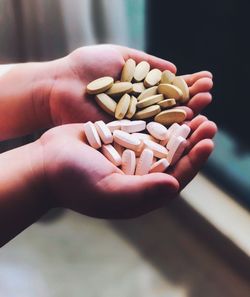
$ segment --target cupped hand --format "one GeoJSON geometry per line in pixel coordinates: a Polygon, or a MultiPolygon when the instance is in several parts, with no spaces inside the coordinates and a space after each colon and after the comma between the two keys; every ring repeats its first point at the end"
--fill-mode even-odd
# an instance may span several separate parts
{"type": "MultiPolygon", "coordinates": [[[[53,126],[69,123],[92,121],[101,120],[108,121],[112,119],[98,107],[93,97],[86,93],[86,85],[93,80],[102,76],[111,76],[118,80],[120,76],[123,65],[128,58],[132,58],[138,63],[143,60],[149,61],[151,68],[158,68],[163,71],[167,69],[175,73],[177,68],[169,62],[137,50],[125,47],[113,45],[98,45],[96,46],[90,46],[79,48],[64,58],[58,60],[52,61],[52,66],[51,73],[53,73],[52,86],[49,93],[49,101],[51,121],[53,126]]],[[[209,91],[212,87],[212,76],[210,72],[206,71],[183,76],[189,86],[191,98],[186,107],[190,119],[197,114],[209,104],[212,98],[209,91]]]]}
{"type": "Polygon", "coordinates": [[[211,140],[216,131],[215,125],[204,117],[198,117],[189,123],[193,131],[186,154],[175,167],[171,169],[166,173],[154,173],[143,176],[133,176],[125,175],[99,152],[85,143],[83,129],[83,125],[79,124],[66,125],[54,128],[46,132],[40,139],[40,144],[43,151],[44,173],[49,196],[55,207],[66,207],[86,215],[103,218],[128,218],[138,216],[163,206],[168,201],[177,196],[179,192],[195,175],[206,160],[213,149],[213,144],[211,140]]]}

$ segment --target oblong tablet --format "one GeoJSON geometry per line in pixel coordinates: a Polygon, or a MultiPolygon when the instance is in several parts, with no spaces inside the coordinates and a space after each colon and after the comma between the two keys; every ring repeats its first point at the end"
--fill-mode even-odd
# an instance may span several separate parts
{"type": "Polygon", "coordinates": [[[101,150],[102,150],[103,155],[111,162],[116,166],[120,166],[121,164],[121,156],[119,154],[111,144],[106,144],[108,145],[103,145],[101,150]]]}
{"type": "Polygon", "coordinates": [[[138,82],[142,81],[145,78],[149,71],[150,70],[150,66],[148,62],[144,61],[141,62],[136,66],[134,74],[134,80],[138,82]]]}
{"type": "Polygon", "coordinates": [[[168,110],[165,110],[156,115],[154,118],[155,121],[164,125],[170,125],[174,123],[180,123],[184,121],[186,117],[186,113],[184,110],[180,109],[172,109],[168,110]]]}
{"type": "Polygon", "coordinates": [[[148,107],[146,107],[146,108],[139,111],[135,113],[134,118],[135,119],[145,119],[150,118],[158,114],[161,110],[159,105],[152,105],[148,107]]]}
{"type": "Polygon", "coordinates": [[[177,136],[181,136],[186,139],[187,139],[188,135],[189,136],[191,129],[188,125],[184,124],[178,127],[176,127],[175,131],[173,133],[174,136],[179,137],[177,136]]]}
{"type": "Polygon", "coordinates": [[[101,93],[107,90],[113,85],[114,81],[114,79],[112,77],[106,76],[97,79],[89,83],[86,88],[87,89],[87,93],[92,94],[96,94],[101,93]]]}
{"type": "Polygon", "coordinates": [[[189,89],[187,84],[185,80],[180,76],[176,76],[173,81],[172,84],[177,87],[182,91],[183,95],[181,101],[183,103],[187,102],[190,98],[189,89]]]}
{"type": "Polygon", "coordinates": [[[172,165],[176,164],[176,163],[181,157],[186,147],[187,143],[186,139],[180,136],[178,137],[174,137],[173,136],[174,140],[172,143],[171,148],[167,157],[168,162],[172,165]]]}
{"type": "Polygon", "coordinates": [[[109,144],[113,142],[113,137],[111,133],[111,132],[105,123],[101,120],[95,122],[95,126],[99,136],[104,144],[109,144]]]}
{"type": "Polygon", "coordinates": [[[137,100],[139,101],[143,99],[157,94],[157,88],[159,87],[155,86],[144,90],[138,97],[137,100]]]}
{"type": "Polygon", "coordinates": [[[136,112],[136,107],[137,101],[136,97],[132,96],[131,95],[130,102],[127,113],[126,114],[126,118],[131,119],[133,117],[136,112]]]}
{"type": "Polygon", "coordinates": [[[114,116],[117,105],[117,103],[110,97],[106,94],[105,93],[101,93],[97,95],[96,94],[95,99],[97,103],[104,111],[113,116],[114,116]]]}
{"type": "Polygon", "coordinates": [[[159,140],[153,137],[152,135],[144,133],[139,133],[135,132],[137,133],[132,133],[132,135],[133,135],[139,139],[139,140],[143,141],[144,139],[148,139],[157,143],[159,143],[159,140]]]}
{"type": "Polygon", "coordinates": [[[132,94],[136,96],[140,95],[145,89],[145,87],[143,83],[141,82],[137,83],[134,83],[132,87],[132,94]]]}
{"type": "Polygon", "coordinates": [[[145,146],[143,147],[148,148],[153,151],[155,157],[160,158],[166,158],[168,154],[168,150],[163,146],[161,146],[161,145],[150,140],[145,139],[144,141],[143,139],[144,145],[145,146]]]}
{"type": "Polygon", "coordinates": [[[129,149],[136,151],[138,149],[139,149],[141,142],[140,140],[131,134],[128,133],[120,130],[115,130],[113,133],[113,137],[115,142],[116,142],[122,146],[129,149]]]}
{"type": "Polygon", "coordinates": [[[144,108],[155,104],[163,100],[164,98],[165,97],[161,94],[156,94],[158,95],[154,95],[143,99],[139,101],[138,102],[136,106],[138,108],[144,108]]]}
{"type": "Polygon", "coordinates": [[[162,72],[158,69],[157,68],[150,70],[146,77],[144,81],[144,84],[147,88],[152,87],[156,85],[160,82],[162,76],[162,72]]]}
{"type": "Polygon", "coordinates": [[[162,109],[170,108],[176,105],[176,103],[175,99],[171,98],[167,99],[161,101],[157,103],[162,109]]]}
{"type": "Polygon", "coordinates": [[[143,175],[148,174],[149,171],[152,165],[153,161],[153,155],[154,157],[153,151],[147,148],[145,148],[142,152],[137,163],[136,169],[135,171],[135,175],[143,175]]]}
{"type": "Polygon", "coordinates": [[[175,74],[169,71],[170,70],[166,70],[162,72],[161,81],[159,81],[163,84],[171,84],[173,81],[175,77],[175,74]]]}
{"type": "Polygon", "coordinates": [[[128,133],[132,133],[139,132],[145,130],[146,126],[146,122],[142,120],[136,120],[134,121],[129,121],[131,122],[121,124],[121,130],[124,131],[128,133]]]}
{"type": "Polygon", "coordinates": [[[158,87],[158,93],[162,94],[167,98],[174,98],[177,102],[177,100],[181,100],[183,95],[182,90],[177,87],[173,85],[169,84],[160,84],[158,87]]]}
{"type": "Polygon", "coordinates": [[[132,83],[128,82],[117,82],[119,83],[114,83],[111,87],[106,93],[107,94],[111,96],[121,96],[126,93],[128,93],[132,91],[132,83]]]}
{"type": "Polygon", "coordinates": [[[131,58],[127,60],[124,65],[122,70],[121,77],[121,82],[131,82],[133,78],[135,70],[136,64],[136,62],[131,58]]]}
{"type": "Polygon", "coordinates": [[[92,122],[88,121],[88,122],[84,124],[84,129],[85,135],[87,139],[90,146],[96,149],[99,149],[101,146],[101,141],[94,124],[92,122]]]}
{"type": "Polygon", "coordinates": [[[153,164],[150,169],[149,173],[154,173],[159,172],[163,173],[168,168],[170,164],[166,158],[163,158],[154,163],[153,164]]]}
{"type": "Polygon", "coordinates": [[[149,122],[147,125],[147,129],[150,134],[155,138],[159,140],[164,140],[168,139],[168,131],[166,127],[159,123],[155,122],[149,122]]]}
{"type": "Polygon", "coordinates": [[[118,120],[114,121],[113,121],[106,124],[106,125],[109,129],[111,132],[112,133],[114,132],[112,131],[119,130],[120,130],[121,126],[121,122],[118,120]]]}
{"type": "Polygon", "coordinates": [[[130,103],[130,96],[128,94],[124,94],[119,101],[116,108],[115,113],[115,118],[120,120],[124,118],[128,110],[130,103]]]}
{"type": "Polygon", "coordinates": [[[136,159],[135,152],[131,150],[127,149],[123,151],[122,158],[122,165],[121,170],[127,175],[134,175],[136,166],[136,159]]]}

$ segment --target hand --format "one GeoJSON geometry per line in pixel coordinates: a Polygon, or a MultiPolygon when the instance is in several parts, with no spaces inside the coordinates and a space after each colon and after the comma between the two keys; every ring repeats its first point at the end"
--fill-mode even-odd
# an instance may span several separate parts
{"type": "Polygon", "coordinates": [[[204,163],[213,149],[213,143],[211,139],[214,135],[217,127],[203,116],[198,116],[189,123],[193,133],[190,139],[188,149],[185,156],[167,173],[154,173],[143,176],[131,176],[125,175],[116,167],[111,163],[98,151],[84,143],[83,125],[79,124],[66,125],[49,130],[40,139],[40,143],[43,153],[44,175],[47,187],[52,204],[56,207],[65,207],[87,215],[102,218],[126,218],[139,216],[162,206],[168,201],[174,198],[196,174],[204,163]]]}
{"type": "MultiPolygon", "coordinates": [[[[99,120],[110,121],[112,118],[102,111],[95,102],[94,98],[86,93],[86,87],[89,82],[102,76],[111,76],[118,80],[125,61],[129,58],[133,58],[137,63],[143,60],[147,60],[150,64],[152,68],[158,68],[161,70],[169,70],[175,73],[177,68],[171,63],[139,51],[125,47],[112,45],[100,45],[96,46],[83,47],[76,50],[66,57],[62,59],[51,62],[52,72],[56,78],[50,91],[49,102],[52,125],[56,126],[61,124],[79,122],[85,122],[89,120],[94,121],[99,120]]],[[[197,114],[211,102],[211,95],[209,91],[212,87],[212,76],[210,72],[206,71],[196,73],[183,76],[189,86],[190,90],[191,100],[188,102],[186,110],[188,114],[188,120],[197,114]]]]}

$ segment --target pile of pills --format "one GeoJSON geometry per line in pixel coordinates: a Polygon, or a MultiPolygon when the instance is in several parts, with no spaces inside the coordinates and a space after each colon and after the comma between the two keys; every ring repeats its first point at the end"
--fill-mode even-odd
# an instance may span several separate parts
{"type": "Polygon", "coordinates": [[[181,76],[177,76],[168,70],[162,71],[156,68],[150,70],[149,62],[143,61],[138,64],[132,59],[128,59],[122,69],[120,81],[114,82],[113,78],[108,76],[102,77],[90,82],[87,86],[87,92],[94,95],[97,103],[104,111],[113,116],[119,121],[125,118],[129,119],[142,120],[151,119],[166,126],[170,126],[174,123],[182,123],[186,118],[186,112],[182,109],[177,107],[189,101],[189,90],[185,81],[181,76]]]}
{"type": "Polygon", "coordinates": [[[130,120],[124,119],[122,120],[116,120],[106,124],[102,121],[98,121],[94,123],[90,122],[84,123],[84,131],[88,144],[95,149],[100,150],[105,157],[116,166],[120,168],[125,174],[132,175],[143,175],[155,172],[165,172],[168,167],[175,164],[182,155],[187,145],[187,138],[190,133],[190,127],[185,124],[180,125],[177,123],[172,124],[168,129],[162,124],[152,121],[148,123],[143,120],[130,120]]]}

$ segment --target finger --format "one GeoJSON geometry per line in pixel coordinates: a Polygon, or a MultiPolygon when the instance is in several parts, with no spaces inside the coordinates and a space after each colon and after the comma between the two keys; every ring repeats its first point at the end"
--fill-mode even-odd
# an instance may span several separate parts
{"type": "Polygon", "coordinates": [[[107,198],[109,201],[109,217],[116,218],[126,218],[135,217],[146,213],[163,206],[166,201],[175,197],[178,193],[179,185],[176,179],[168,174],[160,173],[154,173],[142,176],[123,175],[115,173],[99,183],[103,191],[107,193],[107,198]]]}
{"type": "Polygon", "coordinates": [[[177,179],[180,185],[180,190],[182,190],[195,176],[200,170],[207,160],[209,156],[212,152],[214,147],[213,141],[210,139],[203,139],[202,141],[198,142],[186,156],[182,157],[170,173],[171,174],[177,179]]]}
{"type": "Polygon", "coordinates": [[[187,121],[192,119],[194,114],[193,113],[192,109],[188,108],[190,107],[184,106],[178,106],[176,107],[171,109],[171,110],[178,109],[184,110],[186,113],[186,119],[184,120],[188,120],[187,121]]]}
{"type": "Polygon", "coordinates": [[[188,151],[193,147],[199,142],[204,139],[212,139],[216,133],[217,131],[217,127],[215,123],[211,121],[205,121],[201,123],[191,135],[188,140],[188,144],[186,152],[187,151],[188,151]]]}
{"type": "Polygon", "coordinates": [[[182,76],[188,85],[188,86],[192,86],[196,81],[202,78],[208,78],[212,79],[213,77],[212,73],[208,71],[202,71],[195,73],[191,74],[183,75],[182,76]]]}
{"type": "Polygon", "coordinates": [[[192,97],[197,94],[201,92],[207,92],[212,89],[213,83],[212,79],[208,78],[204,77],[206,78],[201,78],[195,82],[194,83],[193,85],[189,87],[190,97],[192,97]]]}
{"type": "Polygon", "coordinates": [[[203,122],[207,121],[207,117],[203,115],[199,115],[197,116],[189,122],[186,122],[187,126],[188,124],[189,126],[190,127],[192,132],[196,130],[203,122]]]}
{"type": "Polygon", "coordinates": [[[208,105],[211,103],[212,99],[212,95],[208,92],[202,92],[204,93],[199,93],[195,95],[191,99],[188,103],[187,106],[193,110],[194,114],[197,114],[202,110],[208,105]]]}
{"type": "Polygon", "coordinates": [[[146,53],[145,52],[130,48],[126,47],[118,46],[115,47],[122,53],[125,60],[131,58],[133,59],[138,63],[144,60],[145,61],[146,61],[150,64],[151,68],[157,68],[161,70],[162,71],[166,70],[170,70],[171,72],[176,73],[177,70],[175,65],[173,63],[146,53]]]}

